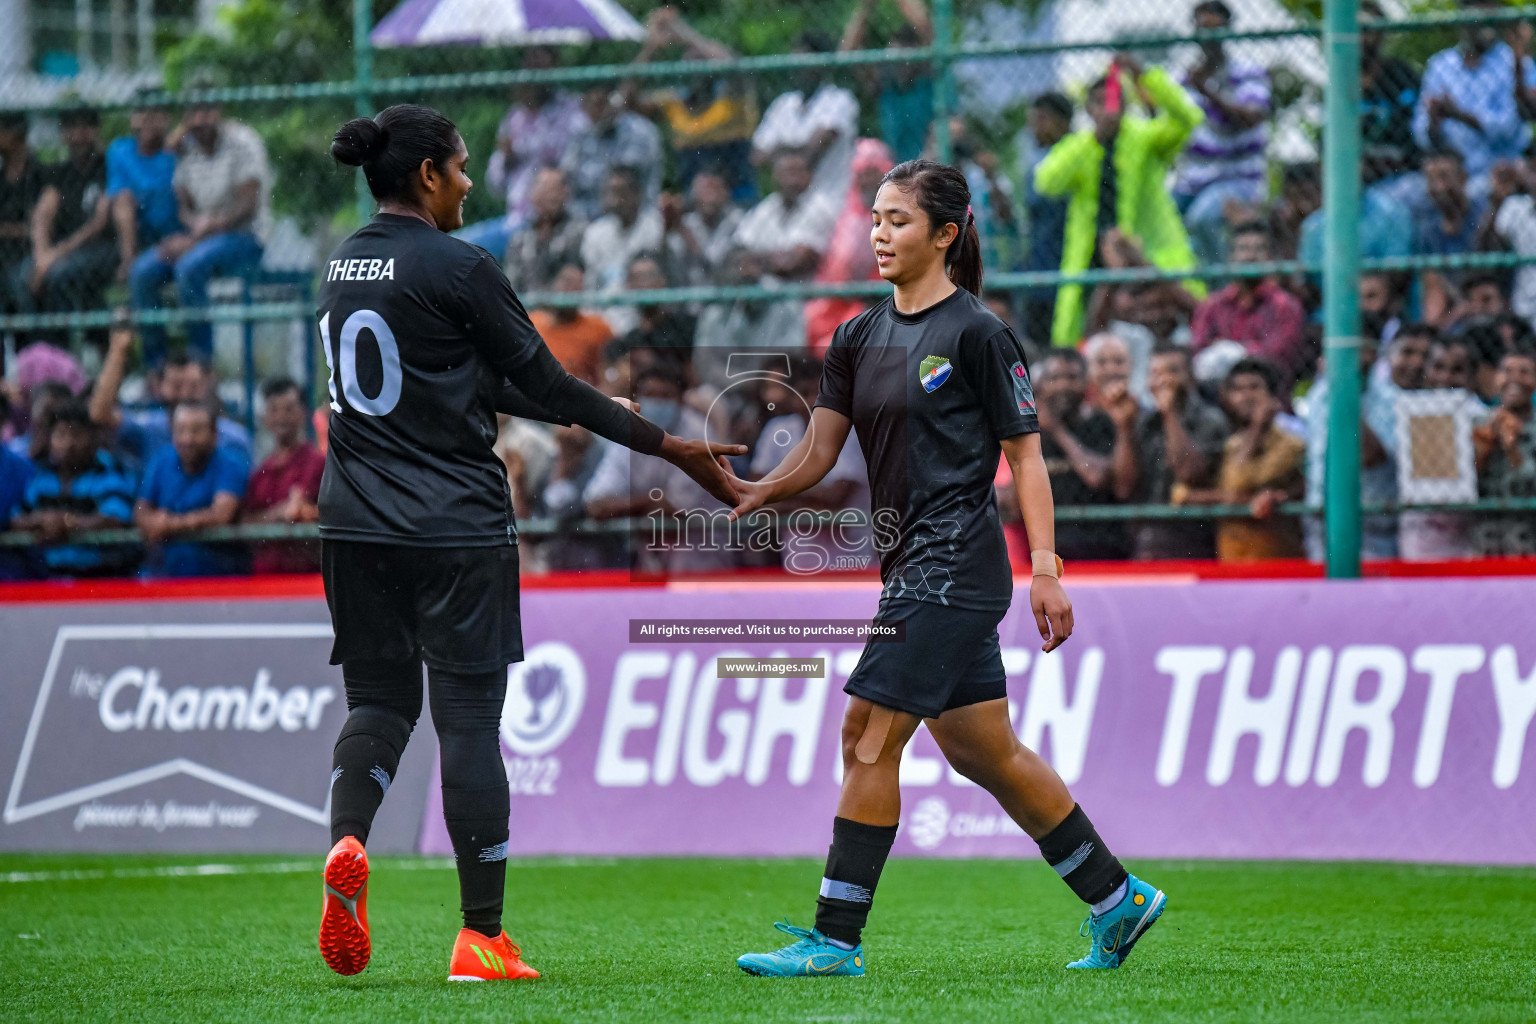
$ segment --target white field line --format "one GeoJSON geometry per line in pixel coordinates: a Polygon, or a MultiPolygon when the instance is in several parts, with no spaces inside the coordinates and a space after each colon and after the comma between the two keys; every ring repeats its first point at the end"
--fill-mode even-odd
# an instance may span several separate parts
{"type": "MultiPolygon", "coordinates": [[[[308,873],[319,873],[324,862],[316,860],[245,864],[213,863],[134,868],[94,869],[0,873],[0,884],[15,883],[110,880],[308,873]]],[[[452,857],[396,860],[385,858],[375,864],[374,871],[381,865],[386,875],[395,871],[450,870],[456,866],[452,857]]],[[[588,858],[552,857],[544,858],[513,859],[510,863],[529,867],[587,867],[617,864],[615,858],[588,858]]]]}

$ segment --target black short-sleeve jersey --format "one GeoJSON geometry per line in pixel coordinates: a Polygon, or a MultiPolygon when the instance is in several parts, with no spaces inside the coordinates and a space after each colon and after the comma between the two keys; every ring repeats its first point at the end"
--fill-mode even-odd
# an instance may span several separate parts
{"type": "Polygon", "coordinates": [[[839,327],[828,350],[816,403],[851,419],[869,469],[876,544],[881,553],[882,597],[906,597],[972,609],[1007,608],[1012,598],[1012,575],[993,491],[1003,438],[1039,431],[1023,345],[1009,328],[969,292],[959,288],[947,298],[911,316],[898,313],[890,297],[839,327]]]}
{"type": "Polygon", "coordinates": [[[566,372],[549,352],[490,253],[445,234],[415,217],[381,214],[340,244],[324,267],[318,301],[319,334],[330,370],[329,447],[319,500],[322,537],[421,546],[487,546],[514,542],[515,526],[504,466],[493,450],[497,409],[582,425],[607,438],[651,454],[658,449],[664,432],[566,372]]]}

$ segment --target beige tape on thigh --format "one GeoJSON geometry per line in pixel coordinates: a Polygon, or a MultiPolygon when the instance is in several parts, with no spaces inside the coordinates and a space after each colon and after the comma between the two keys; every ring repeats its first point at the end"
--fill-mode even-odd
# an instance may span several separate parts
{"type": "Polygon", "coordinates": [[[855,757],[862,763],[869,765],[877,763],[884,746],[894,718],[894,712],[891,708],[875,704],[867,720],[865,729],[855,748],[855,757]]]}

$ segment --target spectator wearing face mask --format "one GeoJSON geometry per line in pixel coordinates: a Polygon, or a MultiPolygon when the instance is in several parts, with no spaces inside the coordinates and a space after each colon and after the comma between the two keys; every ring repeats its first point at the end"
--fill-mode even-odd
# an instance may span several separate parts
{"type": "MultiPolygon", "coordinates": [[[[782,564],[790,573],[811,574],[831,569],[862,569],[875,565],[868,470],[858,440],[850,434],[834,465],[821,482],[778,506],[782,564]],[[816,526],[813,517],[816,513],[832,513],[835,517],[831,524],[816,526]]],[[[788,382],[769,380],[763,382],[761,402],[774,413],[766,422],[754,443],[748,478],[755,480],[765,477],[803,440],[818,393],[821,366],[816,360],[798,360],[788,382]]]]}
{"type": "MultiPolygon", "coordinates": [[[[631,568],[646,573],[696,572],[725,569],[737,564],[732,539],[740,532],[724,521],[724,509],[688,476],[661,459],[634,458],[625,447],[607,442],[602,459],[583,492],[582,497],[589,517],[598,521],[622,517],[648,517],[655,528],[633,536],[631,568]],[[665,531],[667,525],[680,531],[675,536],[665,531]]],[[[633,387],[640,414],[670,433],[686,438],[704,438],[707,428],[702,415],[683,404],[684,382],[673,368],[662,362],[638,373],[633,387]]]]}

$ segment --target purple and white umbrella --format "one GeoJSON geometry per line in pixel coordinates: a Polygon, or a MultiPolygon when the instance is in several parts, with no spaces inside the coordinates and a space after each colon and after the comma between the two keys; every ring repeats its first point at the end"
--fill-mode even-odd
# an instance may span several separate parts
{"type": "Polygon", "coordinates": [[[646,31],[637,20],[613,0],[406,0],[385,17],[370,33],[370,40],[377,47],[396,47],[459,44],[491,46],[585,43],[594,39],[643,40],[646,31]]]}

